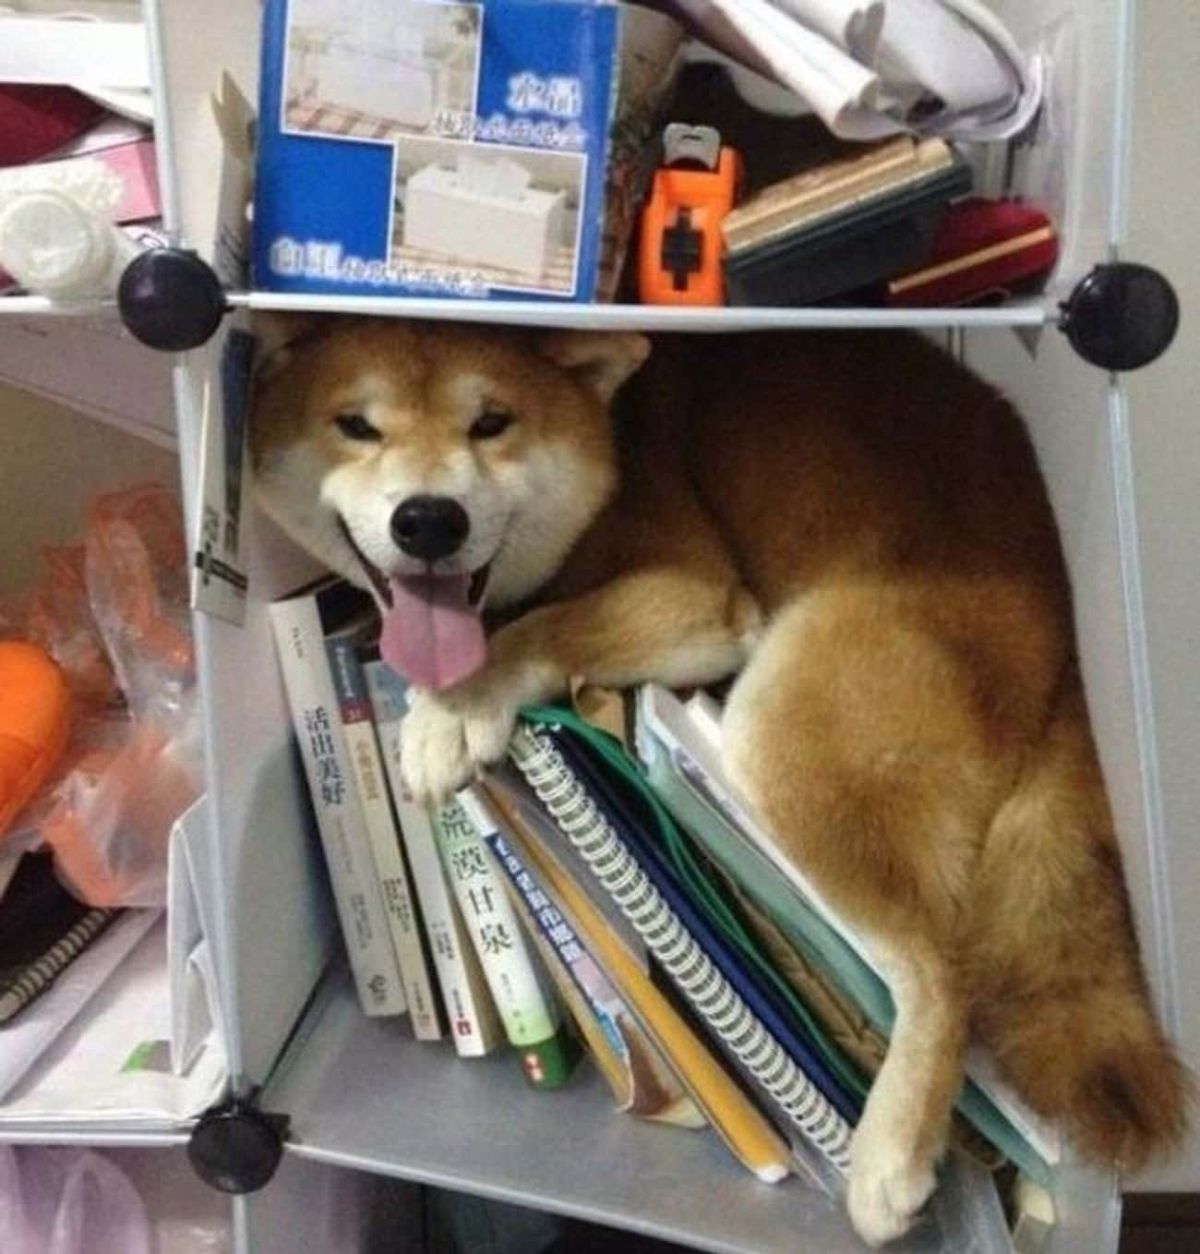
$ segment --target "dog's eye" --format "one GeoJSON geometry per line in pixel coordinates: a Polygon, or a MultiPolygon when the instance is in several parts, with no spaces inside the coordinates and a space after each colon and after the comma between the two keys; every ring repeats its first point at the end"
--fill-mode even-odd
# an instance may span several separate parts
{"type": "Polygon", "coordinates": [[[514,420],[513,414],[506,410],[496,407],[489,406],[475,419],[469,430],[469,435],[472,440],[485,440],[497,437],[510,427],[514,420]]]}
{"type": "Polygon", "coordinates": [[[362,415],[357,413],[338,414],[334,420],[338,428],[347,438],[358,441],[380,441],[383,434],[362,415]]]}

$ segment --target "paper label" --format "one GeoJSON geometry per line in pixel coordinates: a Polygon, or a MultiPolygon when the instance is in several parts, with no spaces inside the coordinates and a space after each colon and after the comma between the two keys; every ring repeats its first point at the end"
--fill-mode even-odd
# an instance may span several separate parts
{"type": "Polygon", "coordinates": [[[207,387],[203,418],[201,466],[202,495],[197,543],[192,566],[191,604],[194,608],[242,626],[245,616],[248,579],[240,549],[241,527],[245,493],[246,422],[255,338],[245,330],[230,329],[222,346],[217,381],[207,387]]]}

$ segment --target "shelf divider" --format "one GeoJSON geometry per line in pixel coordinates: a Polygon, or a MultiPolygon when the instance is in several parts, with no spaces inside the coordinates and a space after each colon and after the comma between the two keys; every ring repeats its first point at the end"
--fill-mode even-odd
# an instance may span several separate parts
{"type": "Polygon", "coordinates": [[[634,329],[647,331],[712,332],[794,329],[995,327],[1039,327],[1056,320],[1056,307],[1049,297],[986,308],[914,309],[824,307],[788,308],[651,306],[631,304],[575,304],[562,302],[355,296],[247,291],[229,293],[230,305],[260,310],[303,311],[600,330],[634,329]]]}

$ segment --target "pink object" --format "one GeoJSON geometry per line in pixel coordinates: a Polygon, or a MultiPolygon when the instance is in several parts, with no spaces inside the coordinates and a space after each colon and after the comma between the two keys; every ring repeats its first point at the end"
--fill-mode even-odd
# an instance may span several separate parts
{"type": "Polygon", "coordinates": [[[122,179],[123,195],[112,220],[118,223],[129,223],[159,217],[161,212],[156,155],[153,140],[146,138],[87,153],[88,157],[102,162],[122,179]]]}
{"type": "Polygon", "coordinates": [[[469,604],[469,575],[446,577],[417,577],[389,580],[393,607],[384,615],[380,646],[381,657],[390,667],[416,685],[437,691],[449,688],[480,669],[486,659],[486,639],[479,612],[469,604]]]}

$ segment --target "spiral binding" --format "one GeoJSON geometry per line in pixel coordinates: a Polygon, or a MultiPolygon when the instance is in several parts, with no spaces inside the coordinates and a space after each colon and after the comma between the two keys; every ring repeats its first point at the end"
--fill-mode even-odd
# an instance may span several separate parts
{"type": "Polygon", "coordinates": [[[72,961],[99,936],[120,912],[119,909],[96,908],[89,911],[81,918],[52,946],[15,976],[0,985],[0,1024],[12,1018],[49,987],[72,961]]]}
{"type": "Polygon", "coordinates": [[[807,1139],[813,1143],[839,1171],[848,1172],[852,1130],[737,993],[675,915],[549,741],[524,727],[516,731],[509,748],[512,758],[559,827],[617,903],[682,992],[807,1139]]]}

